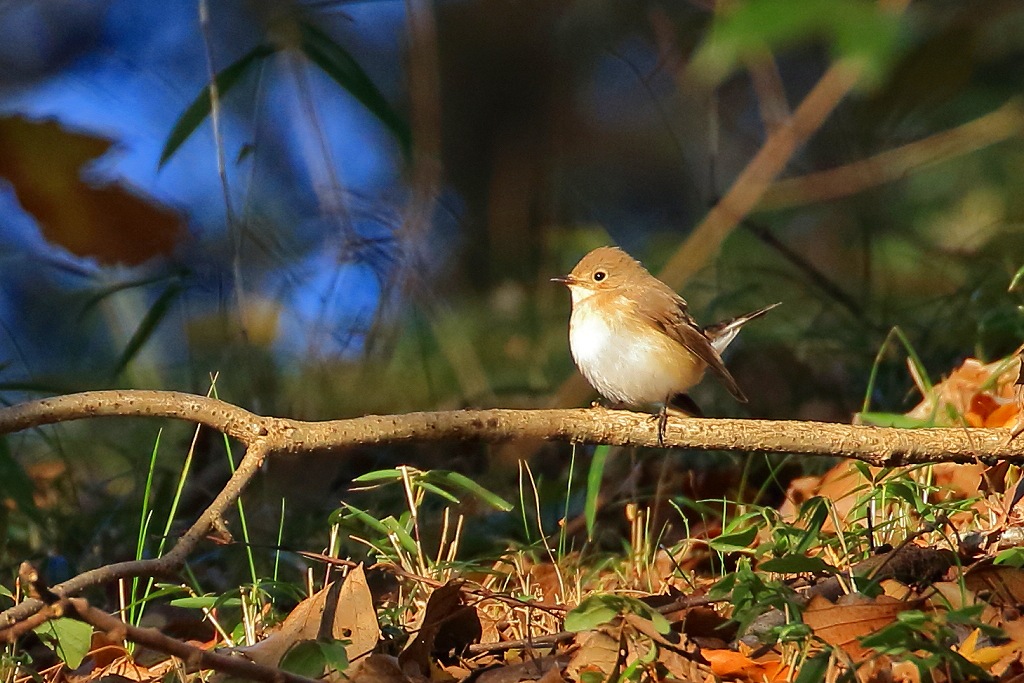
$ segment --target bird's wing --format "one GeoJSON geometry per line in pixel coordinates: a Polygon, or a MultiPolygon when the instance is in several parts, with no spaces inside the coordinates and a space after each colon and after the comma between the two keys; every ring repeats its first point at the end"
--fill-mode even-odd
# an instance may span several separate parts
{"type": "Polygon", "coordinates": [[[688,313],[686,302],[665,285],[664,289],[651,287],[646,290],[642,300],[638,302],[637,311],[645,316],[656,326],[706,364],[717,376],[737,401],[747,403],[747,398],[713,346],[711,341],[688,313]]]}

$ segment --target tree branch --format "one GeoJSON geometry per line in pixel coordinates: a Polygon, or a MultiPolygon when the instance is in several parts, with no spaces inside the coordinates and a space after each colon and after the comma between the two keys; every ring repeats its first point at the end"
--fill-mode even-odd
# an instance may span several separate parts
{"type": "Polygon", "coordinates": [[[47,620],[67,615],[83,621],[104,632],[114,642],[126,640],[145,646],[153,650],[174,656],[182,660],[189,672],[203,669],[214,670],[242,678],[265,683],[317,683],[316,679],[297,675],[275,668],[257,664],[241,655],[222,654],[202,649],[170,637],[153,628],[142,628],[131,625],[91,605],[84,598],[65,598],[41,610],[37,615],[14,627],[0,631],[0,641],[13,642],[14,638],[25,630],[27,624],[37,625],[47,620]]]}
{"type": "MultiPolygon", "coordinates": [[[[658,425],[651,415],[599,408],[556,410],[512,410],[506,409],[424,412],[313,422],[259,416],[219,400],[175,392],[127,390],[88,392],[35,401],[0,409],[0,435],[52,423],[95,417],[161,417],[185,420],[215,428],[248,446],[232,478],[169,552],[159,558],[117,563],[90,570],[52,588],[61,599],[94,585],[122,578],[172,574],[183,567],[187,557],[244,490],[267,457],[276,454],[296,456],[330,448],[342,458],[350,447],[416,442],[471,441],[498,443],[523,439],[540,439],[575,443],[659,447],[658,425]]],[[[669,417],[664,433],[663,446],[691,449],[786,453],[854,458],[873,465],[886,467],[937,462],[974,462],[980,460],[1024,460],[1024,440],[1012,440],[1010,430],[971,428],[902,429],[814,422],[669,417]]],[[[42,601],[29,599],[0,614],[0,629],[28,618],[44,607],[42,601]]]]}

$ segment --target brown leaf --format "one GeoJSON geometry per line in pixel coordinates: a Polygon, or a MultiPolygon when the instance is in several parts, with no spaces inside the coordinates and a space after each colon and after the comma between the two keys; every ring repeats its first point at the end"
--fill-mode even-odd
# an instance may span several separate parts
{"type": "Polygon", "coordinates": [[[351,683],[409,683],[413,681],[403,673],[397,659],[392,656],[380,654],[372,654],[353,663],[345,673],[347,680],[351,683]]]}
{"type": "Polygon", "coordinates": [[[841,648],[855,660],[859,660],[870,652],[859,644],[858,638],[875,632],[895,621],[897,613],[917,607],[917,603],[900,601],[883,595],[873,600],[859,595],[847,595],[837,605],[820,596],[814,596],[803,614],[803,621],[826,643],[841,648]]]}
{"type": "Polygon", "coordinates": [[[728,643],[736,637],[738,626],[737,622],[726,618],[719,614],[713,609],[709,607],[696,607],[687,610],[682,621],[682,631],[686,636],[696,639],[717,639],[728,643]]]}
{"type": "Polygon", "coordinates": [[[482,626],[475,607],[462,604],[462,598],[459,583],[451,582],[435,590],[429,597],[423,614],[422,623],[416,636],[399,656],[399,661],[403,671],[413,671],[429,677],[432,656],[448,661],[452,655],[461,655],[469,644],[480,641],[482,626]]]}
{"type": "Polygon", "coordinates": [[[972,591],[981,598],[996,606],[1012,606],[1024,604],[1024,569],[1002,565],[986,564],[975,564],[964,576],[964,584],[966,588],[972,591]]]}
{"type": "Polygon", "coordinates": [[[140,683],[145,683],[161,680],[167,672],[174,668],[175,664],[172,659],[167,659],[151,667],[143,666],[135,662],[131,656],[127,654],[114,660],[102,668],[98,668],[90,673],[89,679],[96,680],[114,679],[119,678],[140,683]]]}
{"type": "Polygon", "coordinates": [[[672,678],[682,681],[697,681],[702,680],[712,672],[707,664],[700,663],[693,658],[668,649],[659,650],[658,662],[672,678]]]}
{"type": "Polygon", "coordinates": [[[561,673],[569,661],[569,657],[565,655],[548,655],[543,657],[533,658],[517,663],[490,669],[481,673],[476,679],[477,683],[520,683],[524,681],[540,681],[544,683],[558,683],[563,680],[561,673]]]}
{"type": "Polygon", "coordinates": [[[566,676],[573,681],[580,681],[582,674],[589,672],[599,672],[604,680],[615,680],[613,674],[621,667],[623,645],[620,638],[612,635],[603,628],[598,630],[578,634],[577,639],[580,645],[574,654],[565,671],[566,676]]]}
{"type": "Polygon", "coordinates": [[[106,153],[113,144],[109,139],[69,131],[52,121],[32,121],[19,117],[0,118],[0,175],[10,181],[23,208],[35,218],[45,239],[79,256],[92,257],[105,264],[119,263],[137,265],[155,256],[169,254],[182,235],[181,221],[174,212],[139,197],[137,193],[116,182],[99,188],[82,180],[82,170],[88,163],[106,153]]]}
{"type": "Polygon", "coordinates": [[[252,646],[234,649],[253,661],[266,666],[277,667],[285,653],[298,641],[321,639],[349,640],[346,650],[350,662],[372,651],[380,639],[380,631],[363,567],[359,565],[350,572],[343,584],[333,583],[326,588],[299,603],[275,632],[264,640],[252,646]]]}

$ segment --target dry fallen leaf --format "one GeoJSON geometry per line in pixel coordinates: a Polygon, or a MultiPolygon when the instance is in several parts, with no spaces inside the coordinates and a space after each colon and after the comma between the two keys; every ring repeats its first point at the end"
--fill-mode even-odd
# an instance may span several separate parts
{"type": "Polygon", "coordinates": [[[776,681],[788,681],[792,671],[779,660],[757,661],[750,658],[746,653],[729,650],[703,650],[701,654],[709,661],[712,672],[719,677],[732,680],[772,683],[776,681]]]}
{"type": "Polygon", "coordinates": [[[35,218],[45,239],[79,256],[94,258],[104,264],[138,265],[156,256],[170,254],[183,233],[181,220],[173,211],[140,197],[138,193],[116,182],[101,186],[84,181],[81,174],[87,165],[107,152],[113,144],[112,140],[67,130],[54,121],[33,121],[18,117],[0,118],[0,175],[11,183],[22,207],[35,218]]]}
{"type": "Polygon", "coordinates": [[[978,647],[978,641],[981,634],[980,629],[975,628],[957,648],[959,654],[972,663],[984,669],[988,670],[1007,655],[1012,653],[1018,649],[1019,645],[1014,643],[998,646],[988,646],[978,647]]]}
{"type": "Polygon", "coordinates": [[[984,564],[975,564],[964,575],[964,586],[994,606],[1012,606],[1024,604],[1024,569],[1004,565],[984,564]]]}
{"type": "Polygon", "coordinates": [[[431,593],[422,617],[422,622],[415,636],[398,658],[403,671],[429,676],[433,658],[440,656],[446,660],[451,655],[461,655],[467,646],[480,640],[482,632],[482,626],[475,606],[462,604],[462,594],[458,583],[450,582],[431,593]]]}
{"type": "Polygon", "coordinates": [[[613,627],[609,624],[604,628],[578,634],[577,639],[579,646],[565,670],[565,674],[571,681],[578,681],[589,672],[600,673],[602,680],[615,680],[613,676],[621,666],[624,660],[621,651],[624,646],[620,638],[608,632],[612,629],[621,633],[621,622],[617,620],[618,627],[613,627]]]}
{"type": "Polygon", "coordinates": [[[870,652],[860,645],[858,638],[871,634],[892,623],[898,613],[916,607],[918,603],[901,601],[882,595],[875,599],[857,595],[847,595],[836,605],[821,596],[814,596],[803,614],[803,620],[825,643],[842,648],[855,662],[870,652]]]}
{"type": "Polygon", "coordinates": [[[373,650],[380,638],[379,626],[363,568],[360,564],[350,571],[343,584],[332,583],[326,588],[299,603],[277,630],[264,640],[252,646],[235,648],[234,652],[240,652],[256,663],[277,668],[284,654],[299,641],[322,639],[349,640],[346,650],[350,662],[364,656],[373,650]]]}

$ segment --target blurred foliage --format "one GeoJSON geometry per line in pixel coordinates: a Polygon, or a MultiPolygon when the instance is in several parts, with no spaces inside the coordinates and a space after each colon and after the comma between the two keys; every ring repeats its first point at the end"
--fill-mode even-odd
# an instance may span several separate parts
{"type": "MultiPolygon", "coordinates": [[[[212,53],[222,79],[225,123],[239,131],[227,146],[229,195],[240,204],[226,216],[220,202],[202,68],[175,87],[184,98],[171,116],[189,128],[138,129],[149,140],[153,175],[163,150],[174,152],[163,170],[209,190],[171,221],[161,199],[94,184],[82,165],[109,149],[107,137],[22,118],[5,118],[3,175],[47,242],[23,248],[5,227],[11,252],[0,290],[0,388],[7,403],[48,392],[122,385],[206,392],[215,373],[221,398],[263,413],[311,419],[461,406],[545,406],[573,370],[566,339],[569,296],[547,278],[565,273],[588,248],[616,241],[656,272],[755,154],[773,123],[763,115],[793,109],[835,58],[862,59],[870,75],[787,166],[791,178],[852,164],[967,124],[1020,96],[1024,7],[1014,0],[972,3],[920,0],[901,17],[878,10],[873,2],[764,0],[731,3],[719,18],[702,2],[466,2],[433,4],[436,35],[423,36],[439,58],[441,160],[444,182],[431,206],[417,205],[417,141],[431,120],[403,86],[409,54],[388,53],[380,44],[407,45],[407,27],[375,3],[252,3],[214,8],[212,53]],[[350,58],[364,95],[333,73],[324,77],[279,41],[289,28],[320,46],[319,59],[305,42],[299,52],[324,69],[328,54],[350,58]],[[343,156],[331,144],[380,126],[385,132],[364,155],[343,156]],[[430,228],[424,235],[407,230],[411,212],[425,210],[430,228]],[[387,171],[365,171],[371,151],[391,160],[387,171]],[[206,167],[196,171],[186,153],[202,144],[206,167]],[[404,156],[403,121],[410,121],[411,156],[404,156]],[[360,173],[386,179],[366,190],[360,173]],[[344,107],[355,96],[359,114],[344,107]]],[[[706,414],[845,420],[861,406],[875,356],[892,327],[899,324],[934,379],[965,357],[997,358],[1024,342],[1021,290],[1007,291],[1024,258],[1024,148],[1019,131],[967,152],[945,152],[898,177],[831,198],[760,210],[740,223],[719,253],[682,292],[705,324],[780,300],[785,305],[744,330],[727,361],[752,402],[738,407],[711,381],[696,390],[706,414]]],[[[49,558],[77,569],[134,554],[132,520],[141,499],[153,425],[103,422],[12,436],[2,453],[6,572],[23,559],[49,558]]],[[[295,546],[316,532],[353,476],[399,463],[464,471],[501,491],[516,460],[537,450],[451,444],[378,450],[275,464],[247,499],[257,542],[271,543],[282,496],[297,500],[284,534],[295,546]]],[[[904,354],[892,348],[880,362],[870,404],[879,411],[902,411],[916,401],[904,354]]],[[[228,476],[222,454],[200,434],[197,463],[179,516],[187,520],[228,476]]],[[[153,510],[166,509],[191,433],[181,425],[165,436],[154,481],[153,510]]],[[[778,465],[764,458],[709,465],[709,457],[667,456],[691,469],[725,467],[721,485],[739,487],[778,465]]],[[[562,490],[569,448],[551,446],[537,462],[542,486],[562,490]]],[[[39,86],[68,65],[63,61],[25,78],[39,86]]],[[[181,33],[179,48],[200,37],[181,33]]]]}

